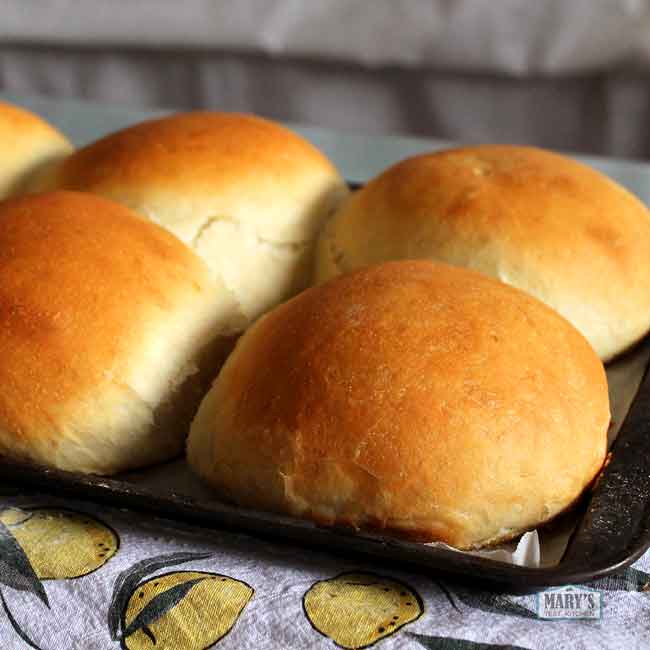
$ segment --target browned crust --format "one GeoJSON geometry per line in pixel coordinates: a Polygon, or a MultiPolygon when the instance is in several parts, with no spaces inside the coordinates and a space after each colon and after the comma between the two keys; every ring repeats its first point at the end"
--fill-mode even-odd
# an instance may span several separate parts
{"type": "Polygon", "coordinates": [[[642,337],[650,327],[650,216],[646,207],[634,195],[594,169],[565,156],[531,147],[496,145],[452,149],[413,157],[398,163],[374,179],[344,204],[335,216],[319,249],[321,279],[335,273],[391,259],[424,258],[469,267],[527,291],[556,309],[582,331],[605,361],[620,353],[642,337]]]}
{"type": "MultiPolygon", "coordinates": [[[[15,143],[23,139],[31,138],[36,144],[40,138],[55,140],[62,143],[68,143],[67,138],[53,126],[34,113],[15,105],[0,100],[0,142],[5,138],[10,138],[15,143]]],[[[5,151],[3,155],[11,155],[15,151],[5,151]]]]}
{"type": "Polygon", "coordinates": [[[0,101],[0,199],[24,192],[35,176],[71,152],[72,146],[64,135],[37,115],[17,106],[0,101]]]}
{"type": "Polygon", "coordinates": [[[189,462],[204,478],[242,505],[281,511],[329,524],[344,524],[360,529],[371,528],[422,541],[442,541],[463,549],[508,537],[546,521],[571,504],[599,470],[604,460],[609,411],[604,367],[584,338],[555,312],[524,293],[473,272],[430,262],[397,262],[366,268],[301,294],[257,322],[239,342],[195,419],[189,441],[189,462]]]}
{"type": "Polygon", "coordinates": [[[302,184],[308,187],[320,176],[331,177],[332,181],[340,180],[338,173],[330,161],[308,141],[277,123],[248,114],[196,111],[145,121],[109,135],[77,151],[64,161],[53,176],[45,181],[45,189],[60,188],[98,193],[148,209],[147,217],[155,216],[157,203],[178,202],[180,211],[204,195],[215,196],[225,192],[224,202],[230,202],[231,187],[238,188],[244,204],[257,194],[264,196],[300,193],[302,184]]]}
{"type": "Polygon", "coordinates": [[[126,385],[134,373],[132,364],[142,347],[149,327],[154,327],[188,297],[210,287],[207,267],[180,242],[163,229],[134,215],[126,208],[96,196],[67,192],[57,192],[10,200],[0,204],[0,390],[0,429],[10,430],[22,444],[32,438],[55,441],[81,401],[108,384],[126,385]]]}

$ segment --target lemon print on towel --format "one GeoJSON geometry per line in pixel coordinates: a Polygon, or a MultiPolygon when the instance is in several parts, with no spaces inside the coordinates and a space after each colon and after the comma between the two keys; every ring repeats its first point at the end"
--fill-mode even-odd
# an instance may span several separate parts
{"type": "Polygon", "coordinates": [[[416,591],[405,584],[392,578],[368,573],[344,573],[331,579],[317,582],[307,591],[303,599],[304,610],[313,627],[340,647],[355,650],[371,646],[380,640],[394,633],[405,625],[416,620],[423,613],[422,602],[416,591]]]}
{"type": "Polygon", "coordinates": [[[112,529],[92,516],[82,513],[57,508],[0,508],[0,605],[15,634],[24,642],[21,646],[40,650],[38,645],[32,640],[31,635],[15,617],[5,594],[12,591],[20,591],[30,593],[40,601],[40,606],[50,610],[51,606],[43,582],[49,580],[78,578],[94,571],[102,566],[118,551],[119,539],[112,529]]]}
{"type": "Polygon", "coordinates": [[[255,592],[248,584],[228,576],[209,572],[188,570],[167,572],[144,580],[142,578],[161,568],[207,558],[210,554],[178,553],[148,559],[136,564],[118,577],[109,614],[109,626],[112,638],[120,641],[121,647],[127,650],[203,650],[211,647],[230,631],[255,592]]]}
{"type": "Polygon", "coordinates": [[[119,537],[110,527],[88,514],[55,508],[31,508],[25,509],[9,508],[0,511],[0,522],[4,524],[26,555],[36,575],[40,580],[73,579],[89,574],[101,567],[116,553],[119,547],[119,537]]]}

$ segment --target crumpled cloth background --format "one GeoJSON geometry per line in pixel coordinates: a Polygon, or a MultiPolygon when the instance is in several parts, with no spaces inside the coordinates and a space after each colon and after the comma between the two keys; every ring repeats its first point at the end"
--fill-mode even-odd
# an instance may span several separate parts
{"type": "Polygon", "coordinates": [[[308,3],[297,0],[240,0],[234,4],[204,0],[138,0],[116,3],[112,0],[0,0],[0,91],[82,98],[136,106],[209,107],[250,111],[293,122],[369,132],[413,133],[454,140],[482,142],[525,142],[553,148],[628,157],[649,157],[650,145],[646,127],[650,116],[650,0],[536,0],[407,0],[330,0],[308,3]]]}
{"type": "Polygon", "coordinates": [[[210,0],[190,0],[182,4],[169,0],[136,0],[116,6],[113,0],[58,0],[46,4],[40,0],[4,0],[0,36],[5,42],[24,43],[46,42],[95,47],[120,45],[155,50],[168,48],[231,50],[320,59],[335,59],[372,65],[424,66],[515,75],[544,74],[571,74],[629,62],[650,66],[650,3],[645,0],[546,0],[502,0],[496,3],[485,0],[411,0],[402,4],[389,0],[324,0],[315,4],[295,0],[243,0],[237,3],[221,3],[210,0]]]}

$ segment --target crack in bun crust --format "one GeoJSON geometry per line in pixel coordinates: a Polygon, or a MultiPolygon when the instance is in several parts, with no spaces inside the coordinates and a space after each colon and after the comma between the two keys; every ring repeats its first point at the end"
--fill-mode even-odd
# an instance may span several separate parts
{"type": "Polygon", "coordinates": [[[279,124],[256,116],[236,113],[196,111],[145,121],[109,135],[78,150],[34,183],[34,190],[62,189],[95,193],[118,202],[169,230],[202,257],[213,274],[232,290],[240,307],[240,332],[264,312],[308,286],[311,280],[316,236],[324,223],[348,192],[347,186],[333,164],[307,140],[279,124]]]}

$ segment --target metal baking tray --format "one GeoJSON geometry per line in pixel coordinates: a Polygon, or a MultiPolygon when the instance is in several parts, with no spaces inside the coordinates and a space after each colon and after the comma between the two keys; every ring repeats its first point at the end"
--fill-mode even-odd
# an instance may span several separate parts
{"type": "Polygon", "coordinates": [[[431,546],[346,530],[319,527],[309,522],[235,507],[219,502],[185,470],[182,480],[170,483],[171,468],[185,464],[181,459],[143,472],[126,474],[112,479],[66,472],[11,461],[0,457],[0,482],[18,494],[37,492],[88,500],[115,507],[130,509],[202,526],[242,532],[258,537],[324,549],[331,552],[386,559],[432,575],[510,593],[530,593],[550,586],[586,582],[621,570],[639,558],[650,546],[650,374],[648,370],[650,337],[608,367],[613,413],[623,421],[611,450],[610,460],[594,485],[572,512],[564,516],[576,524],[565,551],[555,565],[539,568],[528,568],[431,546]],[[624,384],[633,368],[636,378],[620,396],[614,384],[624,384]]]}

